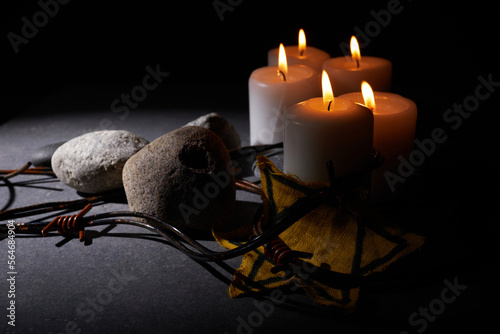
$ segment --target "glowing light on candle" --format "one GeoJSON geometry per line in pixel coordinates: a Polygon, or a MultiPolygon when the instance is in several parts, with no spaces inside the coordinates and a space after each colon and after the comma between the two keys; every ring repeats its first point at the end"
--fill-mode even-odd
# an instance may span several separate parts
{"type": "Polygon", "coordinates": [[[365,106],[374,112],[375,108],[375,100],[373,91],[370,85],[365,81],[363,81],[361,85],[361,89],[364,102],[365,106]]]}
{"type": "Polygon", "coordinates": [[[306,39],[305,34],[303,29],[300,29],[299,33],[298,42],[299,55],[302,57],[306,50],[306,39]]]}
{"type": "Polygon", "coordinates": [[[350,46],[352,59],[356,61],[357,67],[358,69],[359,67],[359,66],[361,58],[359,45],[357,40],[355,36],[352,36],[350,42],[350,46]]]}
{"type": "Polygon", "coordinates": [[[332,88],[329,77],[326,71],[323,70],[322,75],[322,89],[323,101],[323,105],[326,110],[330,111],[332,105],[334,100],[334,97],[332,88]]]}
{"type": "Polygon", "coordinates": [[[278,75],[282,75],[283,76],[283,80],[286,81],[286,77],[288,73],[288,69],[286,55],[285,50],[283,44],[280,44],[279,49],[278,68],[278,75]]]}

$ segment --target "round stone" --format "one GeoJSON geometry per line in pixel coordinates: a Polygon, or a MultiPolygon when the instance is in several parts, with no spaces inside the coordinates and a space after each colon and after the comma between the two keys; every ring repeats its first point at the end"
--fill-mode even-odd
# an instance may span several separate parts
{"type": "Polygon", "coordinates": [[[130,132],[122,130],[106,130],[88,133],[70,140],[59,147],[52,156],[51,162],[52,168],[56,176],[65,184],[81,192],[88,193],[98,193],[120,188],[123,186],[122,179],[122,171],[126,161],[133,155],[149,143],[147,140],[130,132]]]}
{"type": "Polygon", "coordinates": [[[66,142],[56,142],[58,143],[49,144],[39,148],[30,156],[30,160],[29,161],[34,165],[32,166],[41,167],[51,167],[51,162],[52,156],[57,149],[66,142]]]}
{"type": "Polygon", "coordinates": [[[222,140],[226,146],[228,150],[240,147],[241,145],[241,140],[239,134],[231,123],[223,117],[216,113],[210,113],[193,120],[184,126],[200,126],[211,130],[217,134],[222,140]]]}
{"type": "Polygon", "coordinates": [[[233,168],[228,151],[221,139],[212,131],[202,127],[194,126],[186,126],[168,133],[155,140],[129,159],[125,165],[123,173],[123,181],[130,210],[148,213],[160,218],[179,229],[186,230],[209,231],[213,228],[217,229],[226,225],[233,216],[235,201],[235,182],[233,168]]]}

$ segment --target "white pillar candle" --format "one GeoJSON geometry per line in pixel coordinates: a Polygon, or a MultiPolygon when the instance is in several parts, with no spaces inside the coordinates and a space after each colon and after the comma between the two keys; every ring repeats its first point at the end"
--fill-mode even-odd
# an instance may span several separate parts
{"type": "Polygon", "coordinates": [[[368,107],[373,110],[374,122],[374,130],[373,147],[379,150],[381,154],[385,159],[385,164],[372,173],[372,199],[376,201],[388,199],[391,192],[385,177],[385,171],[396,172],[400,162],[399,157],[407,157],[413,148],[416,127],[417,113],[417,107],[415,103],[409,99],[396,94],[385,92],[373,92],[374,100],[374,108],[372,102],[368,102],[361,92],[343,94],[341,98],[364,104],[368,107]]]}
{"type": "Polygon", "coordinates": [[[351,39],[351,57],[338,57],[327,60],[323,63],[323,68],[328,74],[331,80],[333,91],[336,96],[347,93],[359,91],[360,87],[362,81],[368,81],[375,91],[390,91],[392,70],[392,64],[389,60],[381,58],[365,56],[361,57],[359,50],[359,46],[354,36],[351,39]]]}
{"type": "Polygon", "coordinates": [[[310,99],[297,104],[288,109],[285,116],[284,153],[284,173],[297,175],[303,182],[328,182],[329,178],[326,166],[327,161],[332,160],[336,176],[341,176],[362,169],[369,160],[372,154],[373,128],[373,114],[368,108],[345,99],[328,97],[325,81],[329,84],[328,76],[323,71],[323,98],[319,97],[310,99]]]}
{"type": "MultiPolygon", "coordinates": [[[[301,29],[299,33],[299,44],[292,46],[285,46],[288,65],[305,65],[313,68],[320,73],[322,70],[323,63],[331,57],[327,52],[311,46],[306,46],[305,32],[301,29]]],[[[279,51],[279,47],[268,51],[268,66],[274,66],[278,65],[279,51]]]]}
{"type": "Polygon", "coordinates": [[[286,66],[286,61],[283,61],[284,65],[263,67],[253,71],[249,79],[249,101],[250,123],[250,145],[271,144],[279,143],[283,141],[283,118],[284,110],[294,104],[308,99],[321,94],[320,80],[318,72],[307,66],[301,65],[286,66]]]}

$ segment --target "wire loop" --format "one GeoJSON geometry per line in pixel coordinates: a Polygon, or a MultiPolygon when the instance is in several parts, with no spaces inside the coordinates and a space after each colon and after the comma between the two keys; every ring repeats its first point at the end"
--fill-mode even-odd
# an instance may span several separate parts
{"type": "Polygon", "coordinates": [[[41,232],[43,236],[46,236],[50,230],[51,232],[56,226],[59,234],[67,234],[73,232],[78,232],[79,236],[79,240],[83,242],[85,239],[84,231],[85,225],[81,218],[87,213],[89,212],[92,207],[92,203],[88,203],[78,214],[74,215],[63,216],[57,217],[50,222],[41,232]]]}

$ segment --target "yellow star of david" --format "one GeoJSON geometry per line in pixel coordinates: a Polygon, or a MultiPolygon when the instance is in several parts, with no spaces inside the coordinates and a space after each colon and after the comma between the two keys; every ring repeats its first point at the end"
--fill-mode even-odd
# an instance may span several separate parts
{"type": "MultiPolygon", "coordinates": [[[[365,276],[382,271],[395,261],[421,247],[425,239],[420,235],[404,232],[398,228],[385,226],[378,221],[367,222],[366,219],[361,220],[356,213],[334,205],[324,204],[309,213],[281,234],[280,238],[293,250],[312,253],[312,258],[304,261],[311,265],[310,268],[328,268],[335,272],[365,276]]],[[[360,288],[338,289],[313,280],[306,275],[298,275],[287,272],[272,273],[271,270],[276,264],[264,254],[263,246],[244,255],[240,266],[235,275],[229,290],[230,297],[241,296],[273,289],[292,284],[303,289],[316,303],[335,306],[347,311],[354,309],[359,296],[360,288]]],[[[261,182],[265,197],[266,215],[271,224],[284,215],[296,205],[300,205],[301,199],[315,192],[326,184],[303,183],[293,176],[282,174],[267,157],[259,156],[258,163],[261,173],[261,182]]],[[[239,244],[215,237],[225,248],[234,248],[239,244]]]]}

